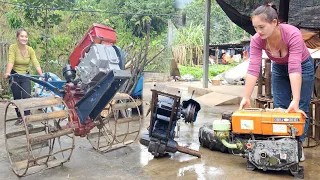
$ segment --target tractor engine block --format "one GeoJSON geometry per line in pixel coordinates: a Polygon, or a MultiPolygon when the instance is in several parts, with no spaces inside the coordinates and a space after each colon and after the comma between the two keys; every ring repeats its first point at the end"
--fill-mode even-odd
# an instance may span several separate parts
{"type": "Polygon", "coordinates": [[[82,89],[87,89],[93,86],[98,83],[99,80],[103,77],[111,70],[118,70],[122,69],[123,60],[122,56],[121,51],[118,47],[104,44],[95,44],[91,46],[89,50],[85,55],[80,61],[80,62],[76,68],[77,73],[80,80],[82,89]]]}

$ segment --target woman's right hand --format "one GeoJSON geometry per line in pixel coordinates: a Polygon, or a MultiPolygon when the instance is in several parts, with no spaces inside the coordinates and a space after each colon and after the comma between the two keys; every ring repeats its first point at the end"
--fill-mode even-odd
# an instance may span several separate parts
{"type": "Polygon", "coordinates": [[[9,79],[8,78],[10,75],[10,73],[5,73],[5,79],[9,79]]]}
{"type": "Polygon", "coordinates": [[[244,108],[251,108],[250,99],[246,98],[243,98],[240,104],[239,110],[240,110],[244,108]]]}

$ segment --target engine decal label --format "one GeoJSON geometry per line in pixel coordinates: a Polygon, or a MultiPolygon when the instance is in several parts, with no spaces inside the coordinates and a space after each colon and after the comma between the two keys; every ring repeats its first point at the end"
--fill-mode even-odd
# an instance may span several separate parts
{"type": "Polygon", "coordinates": [[[285,125],[273,124],[273,132],[276,133],[287,133],[287,125],[285,125]]]}
{"type": "Polygon", "coordinates": [[[241,129],[253,130],[254,129],[254,125],[253,120],[241,120],[241,129]]]}
{"type": "Polygon", "coordinates": [[[299,122],[299,118],[274,118],[274,122],[299,122]]]}
{"type": "Polygon", "coordinates": [[[280,159],[282,159],[286,160],[287,158],[287,154],[283,153],[280,153],[280,159]]]}

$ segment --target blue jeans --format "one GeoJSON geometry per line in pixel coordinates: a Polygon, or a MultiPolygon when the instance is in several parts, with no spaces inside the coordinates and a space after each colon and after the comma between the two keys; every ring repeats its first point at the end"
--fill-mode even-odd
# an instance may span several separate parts
{"type": "MultiPolygon", "coordinates": [[[[291,99],[292,95],[290,81],[288,71],[288,65],[284,65],[272,63],[272,90],[274,102],[274,108],[282,108],[287,109],[291,103],[291,99]]],[[[312,97],[312,93],[314,80],[314,64],[313,60],[310,55],[310,57],[301,63],[302,71],[302,80],[301,91],[300,96],[299,109],[303,110],[309,118],[309,110],[310,102],[312,97]]],[[[306,121],[303,135],[299,137],[302,143],[305,138],[306,134],[308,130],[310,120],[307,117],[306,121]]]]}

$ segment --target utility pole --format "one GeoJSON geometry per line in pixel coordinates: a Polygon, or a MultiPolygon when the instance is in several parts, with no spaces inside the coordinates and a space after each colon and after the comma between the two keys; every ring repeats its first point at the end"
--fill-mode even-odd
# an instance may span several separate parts
{"type": "Polygon", "coordinates": [[[204,51],[203,68],[203,75],[204,73],[203,80],[203,88],[208,88],[208,78],[209,60],[209,49],[210,31],[210,20],[211,4],[211,0],[206,0],[206,4],[205,21],[205,28],[204,47],[204,51]]]}

